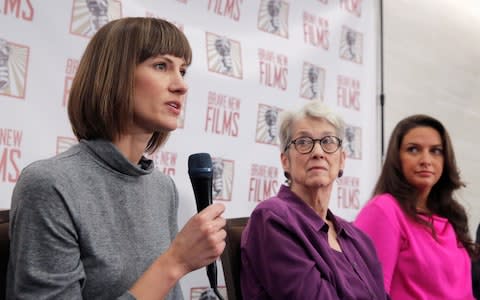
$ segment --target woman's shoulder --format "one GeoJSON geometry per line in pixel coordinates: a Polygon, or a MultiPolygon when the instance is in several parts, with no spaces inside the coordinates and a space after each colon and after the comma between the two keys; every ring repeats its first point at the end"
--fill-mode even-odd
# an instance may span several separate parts
{"type": "Polygon", "coordinates": [[[374,230],[383,229],[380,227],[389,227],[393,226],[395,228],[400,229],[406,221],[406,216],[396,199],[390,194],[386,193],[377,195],[367,202],[365,206],[361,209],[354,222],[355,226],[365,231],[368,227],[374,230]]]}
{"type": "Polygon", "coordinates": [[[260,202],[253,210],[251,214],[251,218],[255,219],[257,218],[262,219],[273,218],[279,220],[286,220],[289,214],[291,208],[287,202],[277,196],[274,196],[260,202]]]}
{"type": "Polygon", "coordinates": [[[286,208],[287,206],[285,202],[278,197],[277,196],[273,196],[264,200],[257,204],[253,211],[267,211],[280,212],[286,208]]]}
{"type": "Polygon", "coordinates": [[[31,181],[39,183],[47,180],[52,180],[55,178],[62,178],[62,170],[67,169],[66,167],[62,168],[58,160],[58,157],[51,157],[53,158],[43,159],[32,162],[23,168],[20,174],[19,181],[31,181]]]}
{"type": "Polygon", "coordinates": [[[397,200],[396,200],[394,196],[388,193],[383,193],[385,194],[380,194],[376,195],[365,204],[365,208],[364,209],[376,210],[380,210],[387,214],[395,214],[402,211],[397,200]]]}
{"type": "Polygon", "coordinates": [[[58,191],[59,187],[70,188],[72,185],[65,170],[70,169],[62,165],[59,161],[59,155],[53,157],[32,162],[23,168],[14,187],[11,200],[12,208],[21,207],[26,207],[33,208],[37,210],[47,210],[51,207],[59,205],[50,205],[58,198],[58,191]]]}
{"type": "MultiPolygon", "coordinates": [[[[70,159],[76,156],[79,152],[78,146],[72,146],[72,148],[64,152],[51,157],[37,160],[30,163],[23,168],[19,177],[29,181],[31,179],[36,180],[46,180],[56,178],[63,178],[68,171],[74,171],[74,164],[76,164],[75,160],[70,159]]],[[[80,161],[81,159],[77,160],[80,161]]]]}
{"type": "Polygon", "coordinates": [[[384,194],[379,194],[374,196],[370,199],[369,203],[376,203],[377,205],[381,205],[386,206],[394,204],[397,201],[394,196],[389,193],[382,193],[384,194]]]}
{"type": "Polygon", "coordinates": [[[85,154],[80,145],[76,144],[65,151],[54,156],[34,161],[25,166],[21,171],[14,188],[14,192],[11,199],[20,198],[40,199],[40,195],[50,198],[57,195],[58,191],[70,191],[80,186],[82,182],[86,182],[86,174],[91,174],[92,170],[91,165],[87,161],[85,154]],[[78,171],[84,169],[83,173],[78,171]]]}

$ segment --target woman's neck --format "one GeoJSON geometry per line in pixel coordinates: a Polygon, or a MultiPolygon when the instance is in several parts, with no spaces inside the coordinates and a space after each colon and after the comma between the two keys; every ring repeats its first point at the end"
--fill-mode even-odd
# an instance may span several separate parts
{"type": "Polygon", "coordinates": [[[327,220],[326,216],[328,211],[329,204],[331,191],[331,186],[311,189],[296,186],[292,186],[291,190],[296,194],[312,208],[325,222],[327,220]]]}
{"type": "Polygon", "coordinates": [[[113,141],[113,143],[126,158],[134,165],[138,164],[145,151],[146,146],[151,136],[145,135],[125,135],[113,141]]]}
{"type": "Polygon", "coordinates": [[[428,198],[430,191],[430,190],[426,191],[419,191],[417,195],[416,206],[417,212],[426,213],[430,213],[430,209],[428,207],[428,198]]]}

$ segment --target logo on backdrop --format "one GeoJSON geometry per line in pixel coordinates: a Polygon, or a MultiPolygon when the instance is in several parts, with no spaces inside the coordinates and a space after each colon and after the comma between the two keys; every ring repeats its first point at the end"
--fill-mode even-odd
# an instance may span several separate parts
{"type": "Polygon", "coordinates": [[[358,64],[362,64],[363,58],[363,35],[359,32],[355,31],[352,29],[345,26],[342,26],[341,38],[340,43],[340,54],[339,54],[341,58],[358,64]]]}
{"type": "Polygon", "coordinates": [[[279,184],[278,179],[278,168],[273,166],[262,165],[256,164],[251,164],[251,175],[249,183],[249,195],[248,202],[260,202],[276,194],[277,193],[279,184]]]}
{"type": "Polygon", "coordinates": [[[62,105],[65,107],[67,106],[70,89],[79,64],[79,61],[75,59],[69,58],[66,63],[65,74],[64,86],[63,101],[62,105]]]}
{"type": "Polygon", "coordinates": [[[345,137],[343,143],[343,147],[345,151],[348,158],[356,159],[360,160],[362,157],[362,131],[361,127],[359,127],[347,124],[345,128],[345,137]]]}
{"type": "Polygon", "coordinates": [[[277,54],[272,51],[260,48],[258,49],[259,69],[259,83],[265,86],[276,88],[285,91],[287,88],[288,83],[287,79],[288,73],[288,56],[281,54],[277,54]]]}
{"type": "Polygon", "coordinates": [[[62,153],[63,152],[67,150],[72,146],[78,143],[77,139],[72,137],[57,136],[56,147],[56,154],[62,153]]]}
{"type": "Polygon", "coordinates": [[[284,38],[288,38],[289,34],[288,29],[288,23],[289,3],[285,1],[277,0],[261,0],[259,10],[258,17],[258,21],[257,25],[259,30],[274,34],[284,38]]]}
{"type": "Polygon", "coordinates": [[[278,145],[278,141],[277,134],[278,136],[277,122],[278,116],[281,111],[280,108],[263,104],[259,104],[258,107],[257,121],[256,132],[256,142],[265,144],[278,145]]]}
{"type": "Polygon", "coordinates": [[[241,101],[239,98],[210,91],[208,92],[208,104],[206,113],[205,126],[204,130],[207,132],[219,135],[223,135],[235,137],[238,137],[239,132],[240,109],[241,101]]]}
{"type": "Polygon", "coordinates": [[[243,75],[243,69],[241,57],[241,44],[237,41],[235,41],[226,37],[207,32],[206,34],[208,71],[218,73],[236,78],[242,79],[243,75]]]}
{"type": "Polygon", "coordinates": [[[304,62],[302,72],[300,91],[300,96],[307,99],[312,100],[324,101],[325,79],[325,70],[319,66],[306,62],[304,62]]]}
{"type": "MultiPolygon", "coordinates": [[[[216,300],[218,299],[214,292],[208,287],[204,286],[205,287],[192,287],[190,290],[190,300],[216,300]]],[[[218,288],[219,293],[221,294],[224,299],[227,299],[227,294],[226,287],[224,286],[217,286],[218,288]]]]}
{"type": "Polygon", "coordinates": [[[28,68],[29,52],[29,47],[10,42],[0,37],[0,95],[8,96],[23,99],[25,98],[26,88],[26,81],[28,68]]]}
{"type": "Polygon", "coordinates": [[[360,81],[356,79],[345,76],[339,75],[337,78],[337,106],[356,111],[360,111],[360,81]]]}
{"type": "Polygon", "coordinates": [[[317,16],[305,11],[303,14],[303,18],[304,40],[305,44],[309,45],[326,50],[330,49],[329,48],[329,23],[327,19],[317,16]]]}
{"type": "Polygon", "coordinates": [[[73,0],[72,17],[70,27],[70,32],[73,34],[89,38],[93,36],[98,30],[101,27],[112,20],[122,18],[121,14],[122,10],[120,1],[116,0],[73,0]]]}
{"type": "Polygon", "coordinates": [[[161,171],[165,174],[169,176],[175,176],[176,172],[176,169],[178,153],[174,152],[162,151],[160,150],[148,156],[147,157],[153,161],[156,168],[161,171]]]}
{"type": "Polygon", "coordinates": [[[15,16],[15,18],[27,21],[33,21],[34,13],[34,8],[30,0],[4,0],[3,11],[1,9],[0,12],[4,15],[6,15],[15,16]]]}
{"type": "Polygon", "coordinates": [[[208,11],[211,11],[216,14],[220,16],[224,16],[233,20],[238,21],[239,21],[241,14],[241,6],[243,2],[243,0],[231,0],[227,1],[219,0],[209,0],[208,3],[208,11]]]}
{"type": "Polygon", "coordinates": [[[234,178],[234,161],[221,158],[222,157],[212,157],[213,179],[212,185],[213,197],[214,200],[231,201],[232,195],[233,186],[234,178]]]}
{"type": "Polygon", "coordinates": [[[355,16],[359,17],[361,16],[361,12],[362,0],[340,0],[340,8],[355,16]]]}
{"type": "Polygon", "coordinates": [[[17,129],[7,128],[0,128],[0,182],[9,183],[15,183],[19,176],[20,172],[21,148],[23,131],[17,129]]]}
{"type": "Polygon", "coordinates": [[[360,207],[360,200],[359,202],[360,191],[359,187],[360,177],[355,177],[345,176],[337,179],[337,196],[338,200],[337,205],[338,208],[351,209],[358,210],[360,207]]]}

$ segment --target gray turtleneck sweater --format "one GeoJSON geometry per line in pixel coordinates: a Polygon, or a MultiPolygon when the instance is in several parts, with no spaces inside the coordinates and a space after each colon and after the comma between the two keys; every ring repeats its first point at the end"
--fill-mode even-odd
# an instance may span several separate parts
{"type": "MultiPolygon", "coordinates": [[[[10,217],[11,248],[7,284],[7,299],[134,299],[128,290],[153,261],[168,248],[177,231],[178,194],[173,180],[154,168],[152,160],[143,158],[139,165],[132,165],[111,142],[100,140],[82,141],[65,152],[49,159],[36,162],[24,168],[13,192],[10,217]]],[[[168,299],[184,299],[178,283],[170,293],[168,299]]]]}

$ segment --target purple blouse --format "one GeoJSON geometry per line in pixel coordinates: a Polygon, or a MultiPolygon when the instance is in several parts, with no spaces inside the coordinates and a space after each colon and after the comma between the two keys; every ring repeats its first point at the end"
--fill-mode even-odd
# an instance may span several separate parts
{"type": "Polygon", "coordinates": [[[344,253],[335,252],[328,244],[328,225],[302,200],[286,186],[282,186],[276,196],[262,202],[255,208],[243,233],[241,243],[241,286],[244,299],[346,299],[389,299],[384,289],[381,267],[371,240],[362,232],[349,223],[328,211],[327,218],[335,224],[338,241],[344,253]]]}

